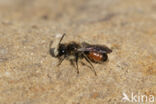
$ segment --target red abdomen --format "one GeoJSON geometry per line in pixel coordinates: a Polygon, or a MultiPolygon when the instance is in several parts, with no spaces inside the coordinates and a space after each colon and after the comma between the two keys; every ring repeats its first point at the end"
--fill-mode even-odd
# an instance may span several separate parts
{"type": "Polygon", "coordinates": [[[95,62],[99,62],[103,61],[103,54],[94,52],[89,52],[88,57],[91,61],[95,62]]]}

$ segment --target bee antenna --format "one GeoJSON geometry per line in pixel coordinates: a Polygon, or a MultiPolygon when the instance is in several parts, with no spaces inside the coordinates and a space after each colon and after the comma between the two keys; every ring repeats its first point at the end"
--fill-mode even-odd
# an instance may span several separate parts
{"type": "Polygon", "coordinates": [[[59,46],[61,42],[66,34],[64,33],[61,38],[59,42],[59,46]]]}

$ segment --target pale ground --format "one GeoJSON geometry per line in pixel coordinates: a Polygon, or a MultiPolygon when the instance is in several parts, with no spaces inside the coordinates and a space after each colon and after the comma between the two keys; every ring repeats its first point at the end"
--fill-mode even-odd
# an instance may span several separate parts
{"type": "Polygon", "coordinates": [[[129,104],[121,102],[123,92],[130,96],[132,92],[137,95],[145,95],[149,98],[150,95],[156,96],[156,0],[0,0],[0,104],[116,104],[129,104]],[[64,61],[60,67],[56,67],[57,59],[49,55],[49,44],[51,40],[57,39],[56,33],[68,33],[63,42],[68,42],[72,40],[79,42],[85,41],[94,44],[104,44],[111,48],[113,51],[109,56],[109,62],[100,65],[98,64],[94,64],[98,76],[94,76],[94,73],[86,66],[79,64],[80,69],[80,73],[78,76],[75,69],[68,61],[64,61]]]}

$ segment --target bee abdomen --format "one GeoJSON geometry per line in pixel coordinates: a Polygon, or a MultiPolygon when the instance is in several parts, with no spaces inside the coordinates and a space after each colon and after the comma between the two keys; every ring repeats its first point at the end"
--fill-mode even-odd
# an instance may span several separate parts
{"type": "Polygon", "coordinates": [[[108,57],[107,54],[105,54],[94,52],[89,52],[88,57],[92,62],[100,63],[107,60],[108,57]]]}

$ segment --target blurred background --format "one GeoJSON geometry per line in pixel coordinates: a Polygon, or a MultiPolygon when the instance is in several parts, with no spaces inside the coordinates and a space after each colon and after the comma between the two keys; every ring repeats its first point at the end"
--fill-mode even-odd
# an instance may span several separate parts
{"type": "Polygon", "coordinates": [[[0,104],[80,104],[127,104],[132,102],[123,103],[121,100],[123,96],[122,93],[124,92],[129,95],[133,92],[136,94],[152,95],[156,96],[156,46],[156,0],[0,0],[0,104]],[[60,35],[59,34],[66,33],[67,35],[62,42],[78,41],[76,42],[87,42],[91,44],[103,44],[111,48],[113,51],[109,56],[109,62],[100,65],[98,64],[94,64],[98,76],[96,77],[92,71],[87,67],[80,64],[80,73],[78,76],[74,67],[72,67],[68,61],[64,61],[60,67],[56,66],[58,60],[50,56],[49,51],[49,44],[51,40],[59,39],[60,35]]]}

